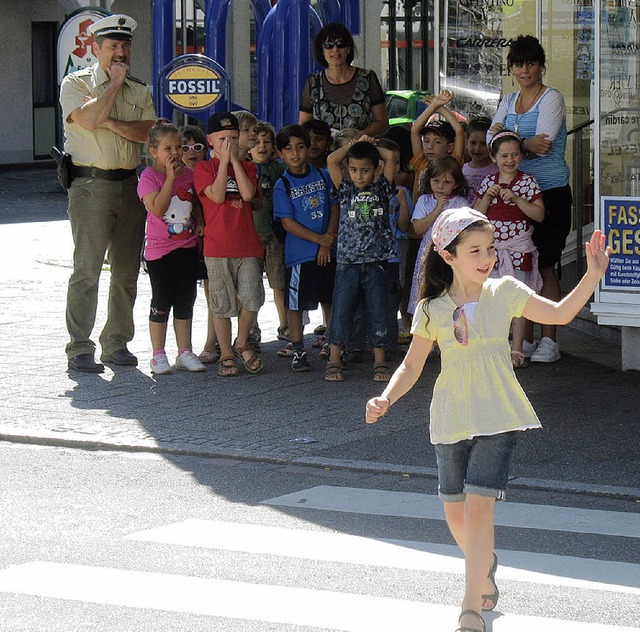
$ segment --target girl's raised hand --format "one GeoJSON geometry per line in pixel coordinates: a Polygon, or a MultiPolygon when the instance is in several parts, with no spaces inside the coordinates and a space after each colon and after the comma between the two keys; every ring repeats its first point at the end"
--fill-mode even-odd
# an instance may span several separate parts
{"type": "Polygon", "coordinates": [[[591,273],[599,279],[604,275],[609,263],[610,247],[606,245],[606,236],[599,230],[595,230],[592,235],[591,240],[587,242],[585,246],[587,261],[587,274],[591,273]]]}
{"type": "Polygon", "coordinates": [[[377,422],[381,416],[383,416],[389,410],[389,400],[385,397],[374,397],[367,402],[365,420],[367,424],[373,424],[377,422]]]}

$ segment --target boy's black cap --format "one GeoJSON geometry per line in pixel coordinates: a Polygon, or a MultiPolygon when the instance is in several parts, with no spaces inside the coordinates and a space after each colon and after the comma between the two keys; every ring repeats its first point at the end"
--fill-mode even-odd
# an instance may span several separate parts
{"type": "Polygon", "coordinates": [[[208,134],[222,131],[231,130],[239,131],[239,124],[236,116],[229,112],[216,112],[208,119],[207,132],[208,134]]]}
{"type": "Polygon", "coordinates": [[[420,133],[421,137],[428,132],[431,132],[446,139],[448,143],[453,143],[455,140],[455,132],[452,126],[448,121],[440,120],[429,121],[421,130],[420,133]]]}

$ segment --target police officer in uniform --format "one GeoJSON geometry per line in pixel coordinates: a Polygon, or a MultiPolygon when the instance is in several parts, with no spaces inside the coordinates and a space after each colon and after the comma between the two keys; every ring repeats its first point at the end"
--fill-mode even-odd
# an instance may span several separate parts
{"type": "Polygon", "coordinates": [[[95,344],[90,337],[95,323],[99,278],[107,251],[111,272],[107,319],[99,339],[102,348],[101,363],[136,366],[137,358],[126,349],[134,334],[133,315],[146,212],[136,193],[137,180],[136,169],[141,160],[141,146],[156,118],[151,92],[142,81],[129,76],[132,34],[137,25],[130,16],[112,15],[96,21],[91,28],[94,35],[93,52],[98,62],[92,66],[72,73],[63,80],[60,94],[65,136],[65,151],[72,155],[74,179],[69,189],[68,211],[74,242],[73,270],[68,287],[66,318],[70,339],[66,349],[69,369],[94,373],[103,373],[104,366],[94,360],[95,344]]]}

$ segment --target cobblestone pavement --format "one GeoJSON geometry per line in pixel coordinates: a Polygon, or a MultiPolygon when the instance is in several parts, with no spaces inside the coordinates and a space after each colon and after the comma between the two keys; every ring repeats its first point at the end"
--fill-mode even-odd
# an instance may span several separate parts
{"type": "MultiPolygon", "coordinates": [[[[0,363],[0,377],[4,393],[0,422],[0,440],[77,445],[98,448],[160,451],[169,454],[184,453],[434,476],[435,458],[427,436],[429,394],[438,371],[438,361],[429,361],[416,388],[395,406],[383,422],[371,427],[363,423],[365,399],[379,392],[367,363],[351,366],[344,384],[327,383],[323,378],[323,365],[314,349],[309,349],[313,372],[292,373],[288,360],[275,356],[282,343],[276,340],[277,316],[270,292],[260,316],[265,370],[254,376],[242,371],[238,378],[218,378],[213,365],[203,374],[182,373],[153,377],[149,368],[150,354],[147,323],[150,288],[147,276],[141,273],[135,313],[136,335],[129,349],[139,357],[140,367],[107,368],[103,375],[67,373],[64,349],[67,337],[64,319],[66,287],[71,267],[72,242],[66,214],[66,196],[57,189],[51,169],[0,172],[0,220],[5,247],[0,252],[0,331],[4,332],[0,363]]],[[[584,491],[630,497],[639,496],[640,475],[636,452],[640,441],[638,372],[620,372],[620,347],[563,327],[560,339],[564,360],[550,365],[534,365],[518,374],[546,429],[524,434],[514,465],[515,485],[584,491]]],[[[206,332],[206,307],[203,291],[199,290],[194,319],[194,351],[200,351],[206,332]]],[[[102,328],[109,272],[106,264],[101,283],[96,333],[102,328]]],[[[175,341],[170,333],[167,345],[168,355],[175,354],[175,341]]],[[[314,312],[309,332],[320,322],[320,312],[314,312]]]]}

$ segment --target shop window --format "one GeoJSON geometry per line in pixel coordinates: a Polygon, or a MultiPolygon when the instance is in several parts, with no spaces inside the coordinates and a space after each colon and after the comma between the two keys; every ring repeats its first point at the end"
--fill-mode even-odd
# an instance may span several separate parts
{"type": "Polygon", "coordinates": [[[443,72],[441,87],[446,87],[454,93],[453,108],[468,118],[479,116],[493,117],[503,93],[510,92],[513,88],[506,63],[506,57],[512,39],[521,34],[535,35],[536,13],[536,3],[529,0],[502,0],[498,2],[479,2],[475,0],[444,0],[441,19],[443,31],[441,61],[443,72]]]}

